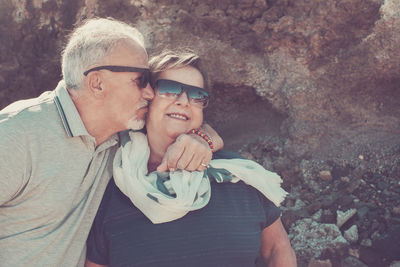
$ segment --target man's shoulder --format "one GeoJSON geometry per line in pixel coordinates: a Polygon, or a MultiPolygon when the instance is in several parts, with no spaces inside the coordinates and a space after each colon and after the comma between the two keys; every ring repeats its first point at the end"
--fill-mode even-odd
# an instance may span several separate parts
{"type": "Polygon", "coordinates": [[[57,114],[56,110],[56,106],[54,102],[54,98],[55,96],[54,91],[46,91],[36,98],[21,100],[15,102],[6,107],[2,110],[0,110],[0,124],[5,128],[7,124],[11,127],[27,127],[35,123],[48,120],[55,119],[50,115],[57,114]]]}
{"type": "Polygon", "coordinates": [[[49,106],[55,106],[54,101],[55,94],[54,91],[47,91],[42,93],[39,97],[28,99],[20,100],[10,104],[2,110],[0,110],[0,121],[5,118],[11,118],[17,116],[25,117],[23,115],[33,114],[37,114],[42,111],[46,111],[49,106]]]}

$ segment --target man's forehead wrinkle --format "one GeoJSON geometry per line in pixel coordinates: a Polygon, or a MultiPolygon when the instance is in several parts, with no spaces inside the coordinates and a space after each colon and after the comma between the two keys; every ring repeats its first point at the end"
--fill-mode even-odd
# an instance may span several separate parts
{"type": "Polygon", "coordinates": [[[148,57],[145,49],[137,43],[135,44],[131,42],[121,42],[115,46],[115,47],[111,52],[108,57],[105,58],[103,65],[116,65],[136,67],[148,68],[148,57]]]}

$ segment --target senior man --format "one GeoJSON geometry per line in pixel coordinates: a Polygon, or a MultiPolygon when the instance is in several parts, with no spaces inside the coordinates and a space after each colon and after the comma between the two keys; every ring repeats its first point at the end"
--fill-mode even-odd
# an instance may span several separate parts
{"type": "MultiPolygon", "coordinates": [[[[0,266],[81,266],[84,262],[86,250],[85,244],[88,233],[106,186],[112,175],[112,161],[119,142],[118,132],[130,129],[139,129],[143,127],[147,104],[154,95],[149,83],[148,59],[142,36],[136,29],[124,23],[110,19],[93,19],[88,21],[73,32],[63,53],[62,62],[63,79],[53,91],[45,92],[37,98],[15,102],[0,112],[0,266]]],[[[181,167],[191,170],[203,170],[211,158],[211,151],[206,141],[193,136],[183,135],[170,148],[159,171],[181,167]]],[[[210,129],[213,138],[218,139],[217,147],[222,147],[222,142],[217,134],[210,129]]]]}

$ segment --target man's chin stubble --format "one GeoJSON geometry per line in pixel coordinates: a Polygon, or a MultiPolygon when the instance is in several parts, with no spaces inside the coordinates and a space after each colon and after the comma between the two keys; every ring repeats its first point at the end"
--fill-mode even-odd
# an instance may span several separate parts
{"type": "Polygon", "coordinates": [[[145,124],[145,123],[144,119],[138,119],[136,116],[132,118],[127,122],[127,129],[135,130],[139,130],[143,128],[145,124]]]}
{"type": "MultiPolygon", "coordinates": [[[[137,115],[136,115],[130,119],[127,123],[127,129],[135,130],[139,130],[143,128],[144,128],[145,123],[145,119],[144,118],[140,119],[139,120],[137,115]]],[[[146,100],[142,100],[138,105],[136,109],[137,111],[143,108],[148,107],[149,103],[150,102],[146,100]]]]}

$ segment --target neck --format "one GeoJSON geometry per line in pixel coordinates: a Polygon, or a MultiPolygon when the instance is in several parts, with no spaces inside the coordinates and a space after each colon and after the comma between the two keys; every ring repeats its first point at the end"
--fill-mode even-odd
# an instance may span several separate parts
{"type": "Polygon", "coordinates": [[[111,125],[110,120],[107,119],[107,114],[102,114],[102,110],[101,106],[97,104],[96,100],[92,99],[86,94],[85,95],[84,89],[80,89],[76,90],[68,90],[72,100],[76,107],[83,123],[87,131],[91,136],[95,138],[96,142],[96,146],[98,146],[107,140],[111,136],[119,131],[124,130],[111,125]]]}
{"type": "Polygon", "coordinates": [[[160,136],[155,133],[157,131],[147,128],[147,136],[150,149],[150,155],[148,163],[148,168],[149,172],[154,171],[159,164],[161,164],[163,158],[166,152],[168,147],[174,142],[174,140],[164,136],[160,136]]]}

